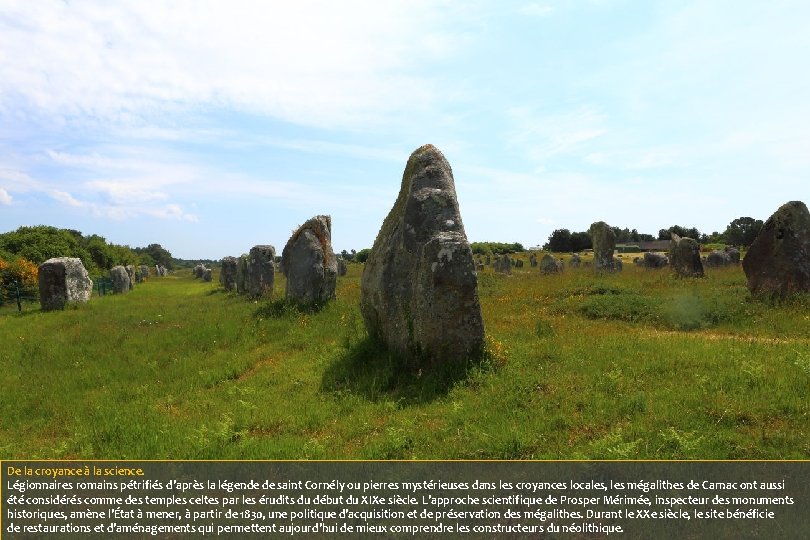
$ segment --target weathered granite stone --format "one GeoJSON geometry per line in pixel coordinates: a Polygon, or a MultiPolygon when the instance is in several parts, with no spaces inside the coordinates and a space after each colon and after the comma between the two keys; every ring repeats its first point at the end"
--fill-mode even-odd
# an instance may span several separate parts
{"type": "Polygon", "coordinates": [[[522,268],[524,265],[524,263],[522,259],[515,259],[515,264],[514,262],[515,268],[522,268]]]}
{"type": "Polygon", "coordinates": [[[194,278],[202,278],[205,269],[204,265],[200,263],[196,265],[193,269],[193,274],[194,278]]]}
{"type": "Polygon", "coordinates": [[[273,294],[274,281],[275,277],[275,247],[271,245],[258,245],[251,248],[248,257],[248,294],[253,298],[271,298],[273,294]]]}
{"type": "Polygon", "coordinates": [[[321,304],[335,298],[337,270],[337,260],[331,244],[331,217],[326,215],[319,215],[308,220],[295,231],[285,246],[282,253],[282,269],[287,279],[285,295],[287,299],[303,304],[321,304]]]}
{"type": "Polygon", "coordinates": [[[589,230],[593,245],[594,259],[593,264],[595,270],[611,272],[615,270],[614,259],[613,254],[615,250],[615,233],[611,227],[603,221],[592,223],[589,230]]]}
{"type": "Polygon", "coordinates": [[[220,275],[220,281],[226,291],[232,291],[236,289],[237,277],[237,270],[238,262],[236,257],[228,256],[222,259],[220,275]]]}
{"type": "Polygon", "coordinates": [[[569,264],[572,268],[579,268],[581,265],[581,260],[578,254],[574,253],[571,257],[569,264]]]}
{"type": "Polygon", "coordinates": [[[237,258],[237,264],[236,285],[237,293],[242,294],[247,293],[249,276],[248,275],[248,254],[243,254],[237,258]]]}
{"type": "Polygon", "coordinates": [[[134,287],[135,279],[135,270],[133,266],[131,265],[127,265],[124,267],[129,278],[129,288],[131,291],[134,287]]]}
{"type": "Polygon", "coordinates": [[[534,268],[538,266],[538,261],[536,256],[533,252],[529,257],[529,261],[531,269],[532,268],[534,268]]]}
{"type": "Polygon", "coordinates": [[[208,268],[204,268],[202,278],[204,282],[211,282],[212,280],[212,269],[208,268]]]}
{"type": "Polygon", "coordinates": [[[144,280],[148,278],[150,274],[149,267],[146,265],[140,265],[139,268],[142,280],[144,280]]]}
{"type": "Polygon", "coordinates": [[[112,282],[112,289],[114,294],[122,294],[128,292],[130,289],[130,279],[125,267],[118,265],[120,266],[115,266],[110,270],[110,274],[112,282]]]}
{"type": "Polygon", "coordinates": [[[64,257],[48,259],[38,267],[38,280],[41,309],[45,311],[63,309],[68,303],[83,303],[88,301],[92,293],[93,283],[79,258],[71,258],[64,257]]]}
{"type": "Polygon", "coordinates": [[[731,263],[735,265],[740,264],[740,252],[737,248],[731,247],[726,247],[726,251],[729,256],[731,263]]]}
{"type": "Polygon", "coordinates": [[[507,275],[511,274],[512,267],[512,263],[511,259],[508,254],[505,253],[500,256],[496,258],[493,267],[496,272],[507,275]]]}
{"type": "Polygon", "coordinates": [[[800,201],[791,201],[781,206],[765,223],[743,259],[742,263],[747,279],[747,285],[753,295],[781,298],[793,293],[810,291],[810,214],[805,204],[800,201]]]}
{"type": "Polygon", "coordinates": [[[732,264],[731,258],[729,254],[725,251],[714,250],[706,256],[705,266],[710,267],[723,267],[732,264]]]}
{"type": "Polygon", "coordinates": [[[682,238],[673,232],[670,244],[669,260],[671,266],[679,277],[703,277],[704,273],[703,266],[700,255],[700,250],[698,242],[693,239],[686,237],[682,238]]]}
{"type": "MultiPolygon", "coordinates": [[[[449,164],[440,151],[431,145],[424,145],[412,153],[404,170],[400,192],[392,209],[384,221],[365,266],[361,282],[361,311],[370,335],[382,341],[394,352],[417,363],[438,364],[458,364],[481,352],[484,344],[484,328],[477,288],[477,277],[470,246],[467,240],[459,210],[452,172],[449,164]]],[[[505,257],[505,268],[511,269],[509,258],[505,257]]]]}
{"type": "Polygon", "coordinates": [[[342,258],[338,258],[338,275],[342,277],[346,275],[348,270],[347,264],[345,260],[342,258]]]}
{"type": "Polygon", "coordinates": [[[552,274],[562,273],[564,268],[562,262],[549,254],[544,254],[539,263],[540,272],[545,275],[552,274]]]}
{"type": "Polygon", "coordinates": [[[655,269],[667,267],[669,263],[668,258],[664,255],[660,253],[649,252],[645,252],[642,259],[638,259],[642,262],[639,263],[646,268],[655,269]]]}

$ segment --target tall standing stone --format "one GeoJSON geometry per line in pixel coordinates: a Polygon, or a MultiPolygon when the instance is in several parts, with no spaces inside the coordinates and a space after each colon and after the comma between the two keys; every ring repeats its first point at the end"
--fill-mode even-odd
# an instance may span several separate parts
{"type": "Polygon", "coordinates": [[[338,258],[338,275],[342,277],[346,275],[348,270],[347,264],[345,260],[342,258],[338,258]]]}
{"type": "Polygon", "coordinates": [[[237,269],[238,263],[236,257],[228,256],[222,259],[220,275],[220,281],[226,291],[232,291],[236,289],[237,275],[237,269]]]}
{"type": "Polygon", "coordinates": [[[282,252],[282,269],[287,279],[285,294],[286,298],[301,304],[318,304],[326,302],[335,297],[337,270],[337,260],[331,244],[331,217],[327,215],[320,215],[312,218],[299,227],[289,239],[282,252]]]}
{"type": "Polygon", "coordinates": [[[127,274],[129,278],[129,288],[131,291],[134,287],[135,279],[135,270],[133,266],[131,265],[126,265],[125,268],[127,274]]]}
{"type": "Polygon", "coordinates": [[[603,221],[592,223],[589,230],[592,241],[594,256],[593,266],[595,270],[611,272],[618,269],[613,256],[615,249],[615,233],[611,227],[603,221]]]}
{"type": "Polygon", "coordinates": [[[208,268],[204,268],[202,278],[204,282],[211,282],[212,280],[212,269],[208,268]]]}
{"type": "Polygon", "coordinates": [[[704,273],[703,265],[700,255],[700,246],[696,240],[686,237],[681,237],[674,233],[671,233],[672,239],[670,245],[669,260],[671,266],[679,277],[703,277],[704,273]]]}
{"type": "Polygon", "coordinates": [[[747,286],[754,295],[759,296],[784,297],[792,293],[810,291],[810,214],[805,204],[800,201],[791,201],[781,206],[765,223],[744,257],[742,265],[747,278],[747,286]]]}
{"type": "Polygon", "coordinates": [[[274,284],[275,272],[275,248],[271,245],[258,245],[251,248],[248,257],[248,294],[253,298],[258,298],[263,297],[268,298],[272,297],[274,284]]]}
{"type": "Polygon", "coordinates": [[[38,280],[41,309],[45,311],[63,309],[69,303],[83,303],[88,301],[92,293],[93,283],[79,258],[71,258],[64,257],[48,259],[38,267],[38,280]]]}
{"type": "Polygon", "coordinates": [[[236,289],[239,294],[243,294],[247,293],[249,280],[248,269],[249,259],[247,254],[242,254],[237,260],[236,285],[236,289]]]}
{"type": "Polygon", "coordinates": [[[460,214],[450,165],[440,151],[431,145],[424,145],[412,153],[405,168],[398,198],[382,225],[365,266],[361,281],[361,311],[369,334],[384,342],[392,351],[410,360],[438,364],[460,363],[483,350],[484,328],[477,288],[477,278],[471,249],[466,236],[460,214]]]}
{"type": "Polygon", "coordinates": [[[114,266],[110,271],[113,293],[116,294],[122,294],[128,292],[130,289],[131,281],[128,273],[125,267],[120,265],[118,266],[114,266]]]}

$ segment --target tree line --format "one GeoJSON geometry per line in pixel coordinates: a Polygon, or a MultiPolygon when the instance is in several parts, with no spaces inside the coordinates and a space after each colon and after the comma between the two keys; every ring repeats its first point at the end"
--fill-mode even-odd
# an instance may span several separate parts
{"type": "MultiPolygon", "coordinates": [[[[635,229],[612,227],[614,232],[617,244],[659,240],[669,240],[672,233],[685,237],[693,238],[701,244],[714,243],[720,243],[744,247],[750,246],[758,234],[763,225],[763,221],[748,217],[740,217],[730,222],[725,231],[708,234],[703,233],[695,227],[686,227],[678,225],[674,225],[666,229],[660,229],[657,236],[639,232],[635,229]]],[[[567,229],[557,229],[551,233],[546,243],[542,246],[544,250],[555,252],[577,252],[587,249],[592,249],[592,243],[589,231],[572,232],[567,229]]]]}
{"type": "Polygon", "coordinates": [[[175,266],[171,253],[159,244],[151,244],[145,247],[130,248],[129,246],[110,243],[102,236],[94,234],[86,236],[75,230],[42,225],[21,227],[14,231],[0,234],[0,259],[9,264],[19,258],[38,266],[49,258],[58,257],[75,257],[81,259],[83,264],[91,275],[96,275],[117,265],[138,265],[143,264],[151,266],[158,264],[171,269],[175,266]]]}

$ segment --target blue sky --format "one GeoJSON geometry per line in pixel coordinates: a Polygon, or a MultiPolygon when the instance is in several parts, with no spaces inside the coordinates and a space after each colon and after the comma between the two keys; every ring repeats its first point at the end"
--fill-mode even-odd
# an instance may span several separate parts
{"type": "Polygon", "coordinates": [[[802,2],[560,0],[531,2],[424,1],[100,2],[0,0],[0,231],[44,223],[102,235],[112,242],[136,247],[158,242],[179,258],[219,258],[246,252],[252,245],[270,243],[280,252],[293,229],[315,214],[331,214],[335,250],[369,248],[396,197],[407,158],[416,147],[429,142],[441,149],[452,166],[468,239],[543,244],[554,229],[585,230],[597,220],[651,234],[677,223],[709,233],[744,215],[764,219],[789,199],[810,202],[810,4],[802,2]]]}

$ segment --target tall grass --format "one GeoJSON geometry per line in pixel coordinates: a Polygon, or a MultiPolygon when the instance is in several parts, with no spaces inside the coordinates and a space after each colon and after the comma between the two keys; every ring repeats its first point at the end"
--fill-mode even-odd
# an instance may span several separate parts
{"type": "MultiPolygon", "coordinates": [[[[647,271],[627,264],[621,274],[596,276],[585,268],[545,277],[527,265],[506,278],[486,268],[478,277],[488,339],[485,359],[454,372],[424,370],[397,359],[367,337],[358,307],[360,265],[350,265],[349,275],[338,279],[337,299],[317,310],[303,310],[277,299],[254,302],[210,284],[195,280],[187,273],[147,281],[128,294],[93,298],[88,304],[60,312],[42,313],[32,304],[0,312],[0,458],[205,458],[238,459],[303,458],[670,459],[807,458],[810,454],[810,404],[810,300],[801,296],[773,306],[750,300],[740,268],[710,270],[704,279],[679,280],[664,270],[647,271]]],[[[276,291],[284,291],[283,276],[277,277],[276,291]]]]}

